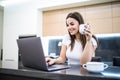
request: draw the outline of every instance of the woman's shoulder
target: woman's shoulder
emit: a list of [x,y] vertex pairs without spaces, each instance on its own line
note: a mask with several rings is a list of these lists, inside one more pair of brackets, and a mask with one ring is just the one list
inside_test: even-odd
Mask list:
[[69,34],[65,34],[63,37],[63,39],[71,40],[70,39],[70,35]]
[[68,46],[70,43],[70,38],[69,34],[67,34],[63,36],[63,38],[62,43]]

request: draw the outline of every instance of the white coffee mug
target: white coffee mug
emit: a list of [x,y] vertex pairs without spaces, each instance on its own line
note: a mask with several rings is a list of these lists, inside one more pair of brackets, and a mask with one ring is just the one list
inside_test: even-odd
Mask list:
[[81,24],[79,27],[79,31],[82,35],[83,34],[85,33],[85,29],[90,26],[87,24]]
[[104,71],[104,69],[108,68],[108,65],[103,63],[104,62],[88,62],[85,64],[83,64],[83,68],[87,69],[89,71],[95,72],[99,72]]

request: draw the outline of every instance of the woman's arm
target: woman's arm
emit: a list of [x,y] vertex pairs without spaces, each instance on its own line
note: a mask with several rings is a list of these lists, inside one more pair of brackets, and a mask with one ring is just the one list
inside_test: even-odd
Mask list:
[[81,65],[86,63],[87,62],[91,61],[92,57],[96,56],[95,55],[95,51],[97,46],[95,46],[90,42],[92,41],[87,41],[85,47],[83,51],[80,59],[80,63]]
[[61,50],[59,58],[57,58],[55,63],[64,63],[66,60],[66,54],[67,46],[63,44],[62,43]]
[[[82,54],[80,58],[80,63],[81,65],[87,63],[85,62],[90,62],[93,56],[94,58],[95,54],[95,51],[97,47],[97,45],[93,45],[92,42],[92,34],[90,30],[90,28],[87,28],[85,31],[86,40],[86,44],[83,50]],[[97,41],[96,40],[96,42],[97,42]]]
[[46,63],[47,61],[49,65],[50,63],[50,65],[56,63],[64,63],[66,60],[66,54],[67,46],[63,44],[62,43],[60,55],[57,59],[47,58],[46,59]]

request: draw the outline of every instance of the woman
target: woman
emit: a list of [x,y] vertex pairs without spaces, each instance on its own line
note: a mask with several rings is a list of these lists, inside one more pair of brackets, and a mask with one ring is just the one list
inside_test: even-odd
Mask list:
[[79,31],[79,26],[82,24],[84,24],[84,21],[81,15],[79,14],[81,13],[75,12],[71,13],[69,13],[66,18],[66,23],[67,29],[69,34],[65,35],[63,39],[62,44],[61,50],[59,58],[56,59],[46,58],[46,60],[50,65],[56,63],[63,63],[67,61],[65,60],[68,60],[68,64],[79,64],[81,65],[86,63],[87,62],[91,61],[92,57],[96,56],[95,55],[95,51],[97,47],[97,40],[95,36],[93,36],[90,30],[90,27],[87,27],[85,30],[84,34],[81,34]]

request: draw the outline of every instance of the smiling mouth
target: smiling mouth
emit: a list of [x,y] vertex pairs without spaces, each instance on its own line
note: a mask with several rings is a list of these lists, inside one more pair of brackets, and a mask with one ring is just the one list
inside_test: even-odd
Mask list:
[[70,29],[69,32],[71,33],[76,29]]

